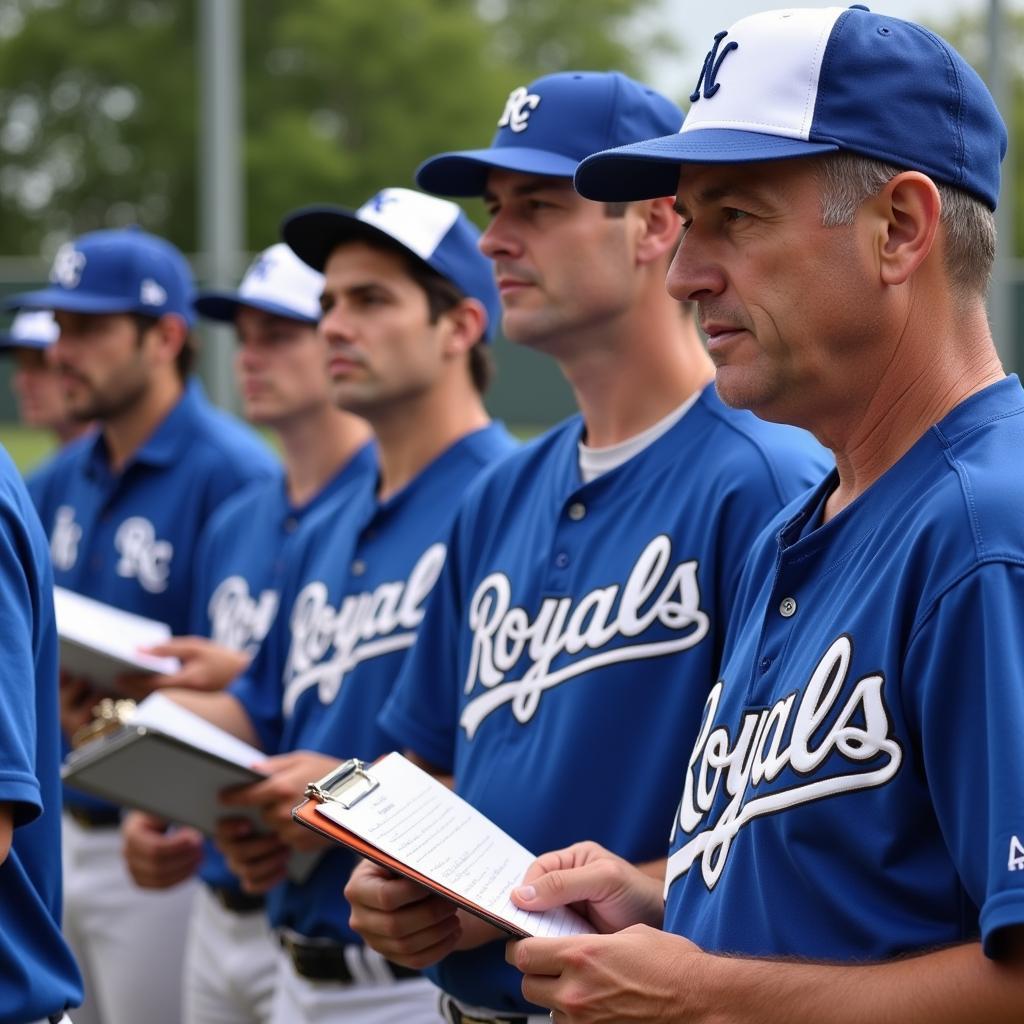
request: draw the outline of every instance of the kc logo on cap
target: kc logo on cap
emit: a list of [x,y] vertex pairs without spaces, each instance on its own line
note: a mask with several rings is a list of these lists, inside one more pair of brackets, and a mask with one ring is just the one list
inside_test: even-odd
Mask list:
[[72,243],[65,243],[57,250],[50,274],[50,280],[61,285],[62,287],[71,289],[77,287],[86,264],[86,256],[77,250]]
[[503,113],[497,124],[499,128],[507,127],[514,132],[522,132],[526,130],[531,112],[536,109],[541,100],[541,96],[529,92],[526,86],[521,86],[512,91],[507,100]]

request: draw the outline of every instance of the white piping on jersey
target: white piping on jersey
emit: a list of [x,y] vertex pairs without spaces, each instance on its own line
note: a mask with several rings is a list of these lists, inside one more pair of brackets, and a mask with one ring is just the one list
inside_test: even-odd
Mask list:
[[[682,798],[672,830],[673,841],[678,829],[692,834],[707,818],[722,784],[731,799],[716,820],[670,856],[666,873],[665,891],[700,858],[702,877],[709,890],[715,887],[726,865],[733,839],[742,827],[759,816],[776,813],[826,797],[882,786],[897,774],[902,760],[902,747],[891,735],[892,725],[883,697],[884,675],[876,674],[860,678],[826,733],[812,746],[822,727],[837,706],[848,675],[852,649],[850,638],[844,634],[835,640],[818,663],[798,703],[795,691],[772,706],[745,712],[731,748],[728,728],[724,724],[713,728],[725,684],[720,680],[709,694],[701,730],[688,763]],[[885,755],[886,762],[868,771],[828,775],[747,800],[748,793],[763,782],[770,783],[788,768],[802,776],[815,772],[836,751],[848,765]],[[785,747],[781,742],[792,721],[792,732]],[[858,713],[863,715],[864,727],[854,723]]]
[[[590,591],[577,600],[570,597],[544,599],[532,623],[525,608],[511,607],[511,584],[505,573],[492,573],[481,581],[470,602],[469,625],[473,632],[472,652],[464,689],[468,695],[478,682],[486,691],[465,704],[459,723],[471,740],[484,718],[510,701],[515,718],[523,724],[533,718],[543,692],[570,679],[607,665],[676,653],[695,646],[708,634],[709,616],[701,609],[696,560],[671,565],[672,545],[669,537],[662,534],[652,539],[639,556],[624,585],[616,584]],[[657,622],[683,636],[600,651],[618,637],[636,638]],[[560,653],[574,655],[588,649],[600,652],[552,671],[551,664]],[[526,652],[533,662],[518,680],[506,681],[506,676]]]
[[[291,641],[284,673],[283,714],[290,716],[299,697],[309,686],[318,685],[320,702],[328,705],[336,698],[345,675],[361,662],[409,647],[414,643],[417,629],[424,615],[426,601],[441,572],[446,554],[445,544],[435,543],[423,552],[405,581],[385,582],[370,591],[345,596],[336,611],[328,602],[327,584],[314,580],[302,589],[294,602],[290,621]],[[333,647],[334,654],[328,660],[324,660]]]

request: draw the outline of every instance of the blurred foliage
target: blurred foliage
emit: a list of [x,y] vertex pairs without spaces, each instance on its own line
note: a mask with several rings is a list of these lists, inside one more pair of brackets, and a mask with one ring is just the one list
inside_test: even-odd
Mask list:
[[[656,0],[376,0],[365,4],[352,0],[242,0],[247,244],[251,250],[273,242],[283,212],[317,200],[356,205],[384,184],[409,184],[418,161],[439,150],[486,144],[510,89],[548,71],[573,67],[612,68],[642,74],[640,57],[664,52],[670,41],[656,29],[644,30],[642,15],[658,8]],[[138,223],[194,253],[197,246],[198,93],[197,80],[197,4],[217,0],[0,0],[0,251],[14,255],[48,254],[67,236],[101,226]]]

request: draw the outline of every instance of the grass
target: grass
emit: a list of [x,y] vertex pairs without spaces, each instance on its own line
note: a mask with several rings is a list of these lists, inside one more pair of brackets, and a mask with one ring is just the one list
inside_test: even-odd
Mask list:
[[34,468],[56,449],[56,441],[48,432],[29,428],[10,423],[0,423],[0,443],[8,452],[21,472],[24,473]]

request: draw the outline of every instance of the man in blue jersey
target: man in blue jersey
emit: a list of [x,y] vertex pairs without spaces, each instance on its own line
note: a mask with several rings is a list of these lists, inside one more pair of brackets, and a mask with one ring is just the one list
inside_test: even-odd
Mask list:
[[[395,747],[375,721],[418,630],[425,602],[443,564],[451,518],[462,493],[482,469],[513,447],[503,428],[489,422],[482,403],[488,360],[479,345],[495,331],[498,301],[488,264],[477,249],[479,234],[455,204],[405,189],[382,190],[356,212],[324,207],[297,212],[284,225],[284,239],[306,262],[325,273],[320,330],[328,346],[327,370],[336,404],[368,419],[377,435],[380,476],[332,519],[316,521],[292,561],[278,616],[251,667],[227,694],[191,695],[190,706],[273,755],[263,766],[270,778],[230,796],[229,807],[258,807],[270,832],[255,830],[248,821],[225,821],[218,839],[249,892],[267,891],[269,915],[283,942],[272,1024],[334,1020],[372,1024],[438,1022],[435,991],[427,979],[368,950],[347,925],[348,911],[338,898],[353,864],[347,853],[327,849],[291,820],[291,808],[302,799],[305,786],[351,755],[369,760]],[[286,880],[287,866],[297,848],[323,854],[305,881]]]
[[0,629],[4,638],[0,672],[0,1023],[13,1024],[68,1020],[63,1010],[81,1001],[81,979],[61,932],[61,860],[57,654],[52,595],[52,574],[45,540],[26,490],[6,453],[0,453]]
[[[664,838],[678,793],[671,778],[624,793],[625,777],[647,760],[672,762],[696,728],[715,674],[742,560],[765,520],[824,472],[822,454],[809,436],[724,407],[710,383],[714,372],[688,311],[664,293],[664,276],[680,230],[668,199],[611,207],[581,199],[572,189],[571,173],[589,149],[677,128],[683,114],[667,99],[618,73],[568,72],[545,77],[511,94],[490,149],[436,156],[419,168],[419,183],[435,192],[483,196],[492,220],[481,241],[501,288],[506,336],[554,357],[574,388],[581,413],[528,446],[475,486],[457,516],[448,558],[421,632],[381,721],[422,762],[454,778],[456,790],[528,848],[540,851],[595,834],[633,862],[663,871]],[[360,866],[349,887],[354,924],[379,951],[409,965],[437,964],[431,973],[447,994],[443,1006],[449,1020],[524,1021],[539,1013],[522,995],[497,932],[368,863]]]
[[[259,255],[234,292],[202,292],[194,304],[201,315],[234,325],[238,343],[235,365],[244,413],[248,421],[275,431],[283,456],[282,475],[252,485],[225,502],[208,522],[197,550],[190,636],[174,638],[153,653],[180,658],[182,671],[163,680],[163,685],[219,689],[244,670],[266,636],[277,613],[280,590],[309,525],[318,518],[337,516],[356,489],[371,485],[376,466],[367,423],[333,405],[325,367],[327,346],[316,330],[324,279],[280,242]],[[267,927],[263,896],[244,893],[217,851],[192,829],[167,830],[167,823],[139,811],[127,816],[122,829],[128,866],[138,885],[161,890],[180,883],[198,870],[204,884],[197,895],[188,932],[183,983],[183,1024],[243,1024],[268,1020],[273,996],[276,944]]]
[[[66,446],[53,461],[53,473],[38,510],[49,537],[56,583],[117,607],[166,622],[175,633],[188,632],[196,545],[203,527],[222,502],[246,484],[275,473],[273,456],[254,434],[208,404],[197,383],[190,381],[193,284],[187,262],[171,244],[135,229],[92,232],[62,247],[55,258],[49,288],[13,298],[12,305],[53,310],[61,332],[53,350],[71,413],[81,420],[95,420],[100,430]],[[87,1002],[75,1015],[76,1022],[180,1021],[180,967],[193,885],[182,885],[162,894],[140,889],[129,878],[120,851],[119,810],[70,792],[65,794],[65,929],[85,974]],[[62,677],[62,723],[67,737],[89,717],[97,695],[87,679]]]
[[[533,909],[568,901],[584,908],[603,935],[574,940],[528,940],[508,949],[529,997],[551,1008],[556,1021],[915,1022],[996,1023],[1024,1020],[1024,519],[1024,485],[1013,468],[1024,445],[1024,393],[1017,378],[1005,376],[988,328],[984,300],[995,247],[994,217],[1006,133],[994,103],[978,76],[947,43],[916,25],[853,8],[773,11],[744,19],[714,39],[683,132],[591,157],[577,171],[580,192],[608,202],[673,192],[686,232],[668,279],[673,295],[698,303],[724,399],[767,418],[806,426],[834,450],[837,468],[823,484],[779,514],[754,547],[737,595],[722,667],[682,772],[662,903],[662,888],[592,844],[542,856],[518,902]],[[631,792],[673,771],[664,761],[637,770]]]

